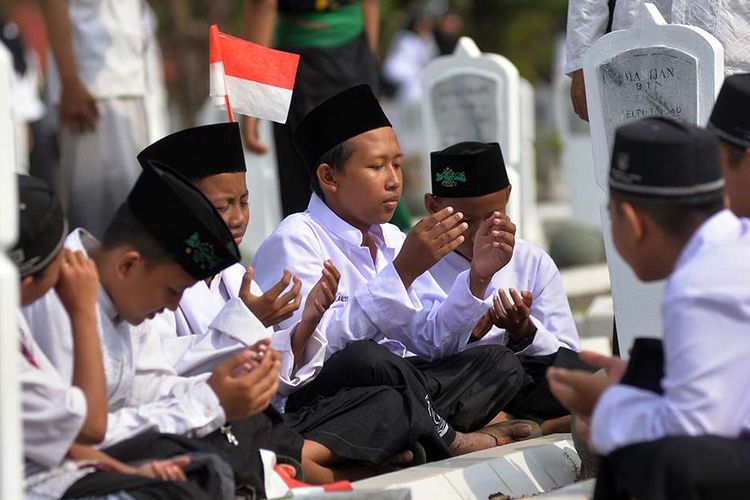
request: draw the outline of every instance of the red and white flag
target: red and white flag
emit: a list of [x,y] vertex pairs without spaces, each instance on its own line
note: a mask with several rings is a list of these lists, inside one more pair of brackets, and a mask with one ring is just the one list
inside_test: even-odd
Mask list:
[[281,123],[286,123],[299,61],[299,55],[272,49],[255,44],[220,32],[216,24],[210,27],[210,95],[216,102],[227,106],[228,112],[233,122],[232,111]]

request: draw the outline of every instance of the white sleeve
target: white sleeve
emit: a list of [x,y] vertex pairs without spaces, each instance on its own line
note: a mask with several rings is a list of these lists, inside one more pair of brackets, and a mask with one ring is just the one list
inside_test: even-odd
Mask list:
[[609,18],[609,9],[607,0],[568,0],[568,11],[566,37],[566,56],[565,73],[569,74],[583,67],[583,56],[592,44],[605,34]]
[[[46,467],[52,467],[61,463],[78,436],[86,418],[87,408],[86,398],[80,389],[64,382],[54,370],[43,370],[34,366],[19,352],[19,380],[21,387],[21,404],[23,435],[24,457]],[[42,361],[36,358],[43,354],[39,350],[34,357],[37,362]]]
[[163,356],[160,334],[147,323],[141,327],[133,340],[136,371],[126,406],[112,411],[108,414],[108,424],[104,447],[121,441],[148,430],[192,436],[205,436],[225,423],[225,414],[216,395],[206,382],[208,374],[189,378],[179,376]]
[[533,297],[531,312],[531,319],[537,328],[537,332],[532,344],[519,353],[523,354],[537,356],[553,354],[562,346],[577,352],[580,350],[580,341],[568,300],[559,271],[550,257],[545,253],[539,263],[539,268],[536,272],[538,279],[535,287],[532,291]]
[[596,406],[592,417],[591,442],[602,455],[633,443],[656,440],[669,435],[699,435],[710,434],[736,438],[748,424],[747,417],[750,413],[750,402],[744,382],[750,378],[750,366],[747,362],[747,353],[750,349],[750,341],[745,334],[747,312],[727,308],[726,304],[738,299],[727,298],[733,291],[727,288],[725,297],[704,294],[691,298],[684,297],[672,300],[664,308],[664,326],[665,376],[662,381],[664,396],[627,386],[617,385],[605,391]]
[[[468,273],[460,275],[447,297],[440,287],[428,273],[418,278],[407,291],[392,263],[380,271],[373,279],[361,284],[343,301],[340,296],[323,316],[319,328],[326,335],[329,355],[342,349],[350,342],[377,338],[380,334],[403,343],[411,352],[432,360],[457,351],[466,343],[473,327],[486,309],[485,304],[470,293],[468,286]],[[282,235],[273,235],[263,243],[256,254],[253,263],[258,281],[262,288],[271,287],[277,280],[285,268],[302,281],[303,302],[320,277],[323,263],[329,256],[323,255],[318,243],[299,233]],[[300,320],[301,308],[288,320],[281,323],[280,327],[288,328]]]

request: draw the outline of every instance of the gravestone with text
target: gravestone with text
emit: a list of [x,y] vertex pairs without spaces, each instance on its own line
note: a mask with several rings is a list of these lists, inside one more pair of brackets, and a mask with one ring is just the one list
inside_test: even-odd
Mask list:
[[[523,236],[520,185],[523,180],[519,174],[521,158],[521,101],[520,78],[517,68],[507,59],[499,55],[482,53],[471,38],[461,37],[453,54],[436,58],[426,66],[422,74],[423,97],[422,114],[425,138],[423,145],[426,161],[429,166],[429,153],[463,141],[498,142],[501,146],[511,182],[516,187],[507,211],[518,227],[517,234]],[[422,188],[425,193],[431,191],[430,170],[426,167]]]
[[[703,126],[706,122],[723,79],[723,49],[713,36],[698,28],[681,25],[668,25],[654,5],[646,2],[642,7],[631,28],[606,35],[596,42],[585,55],[584,66],[596,180],[603,192],[607,193],[609,161],[614,133],[619,125],[647,117],[664,116]],[[616,322],[621,353],[625,356],[634,337],[661,335],[660,305],[664,282],[645,284],[639,281],[617,253],[612,242],[607,208],[605,203],[600,209],[611,280]]]
[[19,306],[18,286],[19,280],[16,268],[8,257],[8,252],[14,245],[17,238],[17,184],[14,170],[15,164],[15,142],[10,107],[10,82],[12,66],[10,53],[0,44],[0,498],[13,500],[22,498],[22,452],[18,371],[18,360],[19,350],[17,333],[16,312]]

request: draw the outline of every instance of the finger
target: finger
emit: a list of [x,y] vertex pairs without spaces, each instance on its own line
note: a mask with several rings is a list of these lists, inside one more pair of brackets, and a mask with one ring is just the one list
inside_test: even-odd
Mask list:
[[186,476],[183,470],[178,466],[174,465],[170,465],[168,471],[169,469],[169,476],[171,481],[175,481],[180,482],[186,481]]
[[496,222],[495,222],[501,214],[498,212],[494,212],[491,216],[484,220],[480,226],[477,232],[478,235],[485,236],[489,234],[492,227]]
[[524,301],[519,293],[514,289],[509,289],[514,302],[514,304],[520,315],[524,318],[530,317],[530,310]]
[[454,208],[449,206],[420,221],[420,224],[427,230],[433,229],[433,227],[449,217],[454,213]]
[[441,246],[447,245],[452,243],[457,238],[463,234],[469,227],[467,223],[461,223],[448,231],[442,234],[441,238]]
[[282,296],[277,299],[280,304],[286,304],[294,300],[300,296],[301,285],[301,281],[296,275],[293,279],[293,285],[291,289]]
[[269,299],[272,300],[276,300],[279,296],[289,285],[292,279],[292,273],[286,269],[284,269],[282,277],[276,284],[263,294]]
[[324,306],[316,299],[313,304],[317,313],[321,315],[321,316],[326,312],[327,308],[327,307]]
[[341,277],[341,275],[339,271],[335,265],[334,265],[333,261],[329,259],[324,263],[324,267],[332,274],[336,281],[338,283]]
[[326,287],[331,291],[331,293],[335,295],[339,284],[339,280],[328,270],[324,275]]
[[252,266],[248,266],[243,276],[240,289],[241,291],[249,294],[250,292],[252,281],[254,277],[254,270]]
[[256,359],[256,353],[250,349],[245,349],[234,356],[215,369],[215,371],[225,374],[231,373],[244,364]]
[[533,303],[533,293],[530,291],[522,291],[521,294],[527,306],[530,307]]
[[465,240],[465,236],[461,235],[447,244],[440,247],[437,253],[438,260],[457,249]]
[[515,316],[515,308],[506,294],[504,290],[500,290],[498,295],[505,311],[508,316],[513,320]]
[[191,459],[189,456],[185,455],[181,455],[179,456],[173,457],[169,460],[172,464],[182,468],[183,467],[185,467],[191,463]]
[[491,310],[495,318],[497,323],[501,323],[497,326],[505,325],[508,318],[497,294],[493,296],[493,307]]
[[[335,299],[335,295],[331,292],[330,287],[326,284],[328,283],[323,282],[322,284],[321,282],[321,293],[323,294],[325,303],[330,305]],[[320,302],[317,300],[316,298],[316,302]]]
[[439,222],[434,226],[427,231],[433,239],[440,238],[441,235],[446,233],[457,227],[462,226],[461,220],[463,219],[463,214],[460,212],[458,212]]
[[595,352],[589,351],[582,351],[580,354],[580,358],[585,362],[595,367],[604,369],[608,370],[619,360],[613,357],[600,354]]

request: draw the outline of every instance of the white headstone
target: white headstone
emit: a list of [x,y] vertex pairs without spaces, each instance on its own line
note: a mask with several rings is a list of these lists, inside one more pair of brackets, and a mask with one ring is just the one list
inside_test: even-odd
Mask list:
[[[429,153],[463,141],[498,142],[501,146],[511,182],[515,186],[521,186],[519,171],[521,156],[520,77],[517,69],[508,59],[496,54],[482,53],[471,38],[461,37],[453,54],[437,58],[427,65],[422,74],[423,97],[422,112],[425,140],[423,144],[426,161],[429,166]],[[508,211],[522,234],[522,226],[519,221],[521,196],[511,196]],[[431,191],[430,171],[427,167],[422,188],[425,193]]]
[[[584,69],[597,185],[606,193],[610,153],[615,129],[625,123],[649,116],[667,116],[695,124],[705,124],[723,79],[723,49],[715,38],[699,28],[680,25],[668,25],[654,5],[649,3],[643,5],[631,28],[606,35],[594,44],[584,57]],[[601,215],[612,285],[612,290],[620,350],[624,355],[635,337],[661,335],[660,305],[664,282],[645,284],[639,281],[623,261],[612,244],[607,206],[602,205]]]
[[15,148],[10,106],[10,81],[12,68],[10,55],[4,47],[0,44],[0,498],[13,500],[22,498],[22,449],[20,415],[20,403],[17,368],[19,352],[16,319],[16,312],[19,306],[18,288],[19,280],[16,269],[9,259],[7,253],[15,243],[17,236],[17,185],[15,175]]

